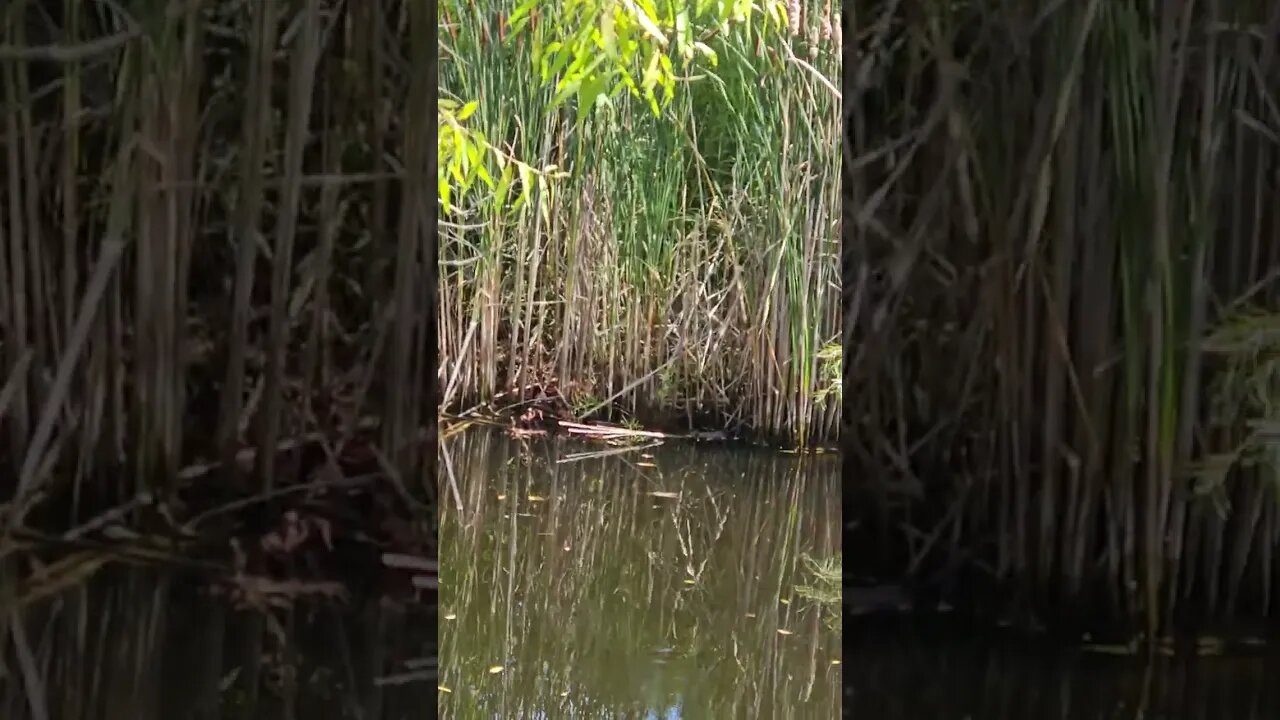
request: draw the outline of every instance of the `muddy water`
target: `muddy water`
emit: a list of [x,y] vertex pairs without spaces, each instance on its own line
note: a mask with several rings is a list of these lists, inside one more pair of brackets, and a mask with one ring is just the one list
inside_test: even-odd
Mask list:
[[676,442],[593,457],[608,446],[560,440],[519,442],[490,432],[468,431],[441,442],[440,716],[447,718],[831,718],[840,717],[841,653],[838,596],[840,539],[839,464],[837,457],[801,457]]

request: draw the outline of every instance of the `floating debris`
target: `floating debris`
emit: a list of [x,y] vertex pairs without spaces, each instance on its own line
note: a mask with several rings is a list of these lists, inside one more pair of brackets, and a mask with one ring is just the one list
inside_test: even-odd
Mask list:
[[1095,644],[1093,643],[1082,645],[1081,649],[1086,652],[1090,652],[1099,654],[1128,656],[1137,654],[1137,642],[1132,642],[1128,644]]
[[382,554],[382,562],[387,567],[413,570],[433,573],[439,570],[438,561],[402,553],[389,553]]

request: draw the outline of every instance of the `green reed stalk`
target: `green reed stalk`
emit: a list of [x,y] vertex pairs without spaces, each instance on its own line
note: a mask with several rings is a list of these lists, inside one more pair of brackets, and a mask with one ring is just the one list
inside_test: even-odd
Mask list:
[[441,220],[441,379],[446,407],[465,407],[503,393],[517,400],[529,385],[553,383],[574,407],[653,417],[708,414],[742,418],[758,432],[803,442],[835,436],[838,402],[815,399],[824,388],[816,353],[837,333],[839,283],[836,277],[836,138],[838,61],[824,8],[808,7],[796,35],[777,39],[744,26],[717,40],[718,66],[688,79],[660,117],[625,96],[579,118],[577,108],[551,109],[551,95],[530,69],[529,49],[552,41],[538,24],[505,45],[497,40],[514,3],[489,1],[446,4],[443,14],[441,87],[447,96],[485,99],[467,123],[493,144],[534,166],[562,168],[568,177],[534,188],[532,202],[513,212],[503,196],[482,195]]

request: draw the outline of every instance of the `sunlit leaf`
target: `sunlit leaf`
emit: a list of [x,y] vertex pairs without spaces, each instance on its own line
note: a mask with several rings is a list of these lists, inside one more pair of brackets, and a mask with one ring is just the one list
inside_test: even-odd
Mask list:
[[451,187],[446,177],[441,177],[438,181],[438,193],[443,209],[446,213],[450,211],[451,207],[450,203],[451,191]]
[[[501,162],[502,168],[497,186],[494,192],[494,197],[495,201],[499,206],[503,206],[507,203],[507,199],[513,177],[513,171],[511,165]],[[500,499],[506,496],[499,496]]]

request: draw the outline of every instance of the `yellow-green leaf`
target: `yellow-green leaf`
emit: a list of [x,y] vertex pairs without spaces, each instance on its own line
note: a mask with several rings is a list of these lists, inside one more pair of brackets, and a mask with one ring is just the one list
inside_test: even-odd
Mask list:
[[505,206],[510,187],[511,182],[513,178],[513,172],[510,165],[502,162],[502,169],[495,193],[495,202],[500,206]]
[[446,177],[441,177],[438,181],[438,191],[444,212],[448,212],[451,208],[450,202],[451,188]]
[[692,46],[707,58],[710,64],[713,68],[718,66],[718,55],[714,50],[704,43],[700,41],[695,41]]

